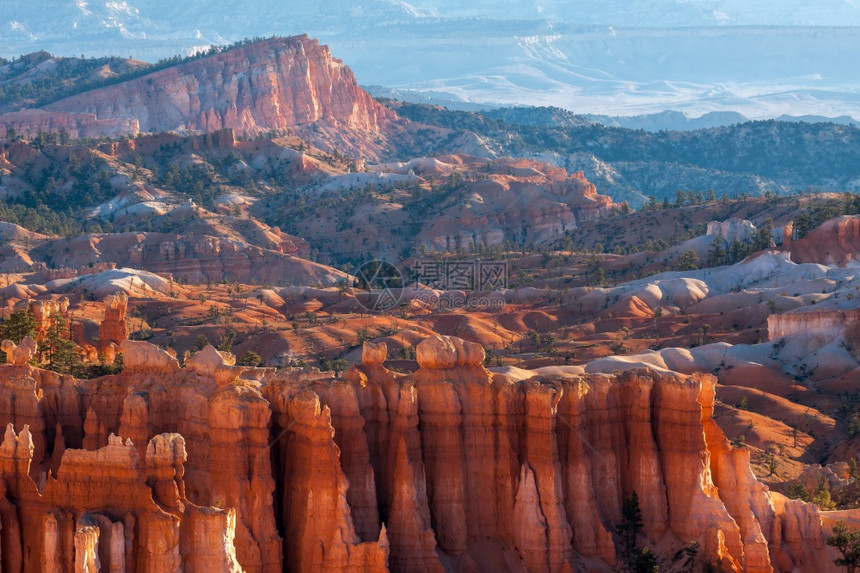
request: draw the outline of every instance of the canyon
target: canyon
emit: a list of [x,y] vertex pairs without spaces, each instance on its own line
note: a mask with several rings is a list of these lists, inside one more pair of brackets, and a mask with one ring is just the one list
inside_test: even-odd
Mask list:
[[[84,269],[106,264],[144,269],[190,283],[225,280],[261,284],[329,284],[344,280],[344,274],[328,266],[373,256],[393,258],[418,250],[452,251],[517,244],[549,244],[584,224],[604,218],[625,207],[599,191],[583,174],[535,160],[507,158],[493,159],[460,153],[400,162],[372,163],[333,156],[295,136],[242,142],[231,127],[200,135],[157,134],[90,146],[80,141],[40,148],[17,141],[0,151],[1,193],[14,202],[29,203],[35,195],[58,209],[71,201],[79,204],[72,225],[94,228],[97,232],[79,233],[58,232],[73,237],[32,236],[10,227],[9,255],[0,262],[0,271],[14,272],[42,264],[49,269]],[[35,173],[51,173],[54,187],[45,193]],[[89,165],[87,174],[78,174],[75,165]],[[100,181],[97,194],[86,177]]]
[[700,542],[699,562],[721,563],[726,571],[829,570],[832,557],[824,543],[825,529],[815,507],[771,492],[752,475],[747,451],[732,448],[712,418],[715,379],[708,375],[659,374],[643,370],[611,375],[557,376],[537,375],[519,382],[484,369],[482,347],[455,337],[433,336],[417,344],[418,371],[404,375],[385,368],[386,345],[365,343],[361,361],[339,378],[314,370],[273,370],[235,366],[235,358],[207,346],[182,366],[165,352],[145,342],[123,341],[124,372],[82,381],[25,365],[1,365],[3,390],[0,418],[7,428],[0,450],[4,500],[0,512],[3,571],[58,570],[66,564],[100,564],[102,570],[185,571],[536,571],[611,570],[622,558],[613,533],[621,517],[621,502],[636,491],[643,510],[643,539],[662,555],[671,555],[693,541]]
[[[0,101],[0,277],[0,425],[0,569],[7,571],[308,571],[557,572],[634,570],[651,557],[661,571],[835,572],[838,552],[827,543],[837,521],[860,524],[860,411],[856,254],[860,251],[860,197],[852,193],[773,194],[823,181],[855,188],[855,127],[761,122],[692,133],[649,133],[607,128],[553,110],[510,109],[501,117],[370,98],[344,64],[307,35],[245,42],[152,66],[125,60],[81,61],[39,53],[0,66],[0,86],[35,85],[21,101]],[[398,274],[387,307],[369,309],[363,263],[383,260]],[[484,266],[495,265],[494,283],[459,280]],[[542,123],[548,114],[570,124]]]

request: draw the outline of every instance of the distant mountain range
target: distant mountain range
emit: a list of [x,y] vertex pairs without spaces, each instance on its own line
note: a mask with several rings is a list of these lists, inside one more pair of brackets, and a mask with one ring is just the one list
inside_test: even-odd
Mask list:
[[[597,123],[610,127],[619,127],[652,131],[690,131],[743,123],[752,119],[735,111],[714,111],[705,113],[697,117],[681,111],[673,110],[665,110],[659,112],[628,116],[618,116],[594,114],[574,114],[568,111],[567,116],[577,118],[576,123]],[[367,91],[377,97],[395,99],[406,102],[441,106],[451,110],[477,112],[487,112],[495,116],[503,116],[508,113],[522,117],[521,110],[527,110],[536,106],[516,106],[467,102],[446,98],[444,94],[411,90],[400,90],[375,86],[366,86]],[[777,121],[816,123],[822,122],[856,126],[860,124],[855,118],[847,115],[835,116],[813,115],[794,115],[784,114],[775,118]]]
[[[232,136],[242,140],[283,136],[298,137],[345,163],[348,170],[360,171],[362,161],[380,162],[457,154],[494,159],[510,156],[549,163],[572,172],[581,171],[603,193],[638,208],[652,196],[673,201],[678,190],[713,190],[718,195],[786,193],[815,189],[837,191],[860,190],[860,128],[852,125],[766,121],[739,123],[745,118],[729,113],[706,115],[694,120],[679,112],[619,119],[575,114],[557,107],[506,107],[477,112],[447,110],[438,106],[372,98],[360,88],[354,75],[326,47],[305,36],[239,43],[231,48],[152,66],[130,60],[53,58],[43,51],[0,66],[0,131],[10,142],[21,136],[39,147],[64,138],[132,136],[158,132],[197,133],[233,129]],[[679,126],[689,131],[659,131],[665,125]],[[53,141],[44,132],[55,133]]]
[[[649,115],[671,109],[696,117],[712,112],[738,114],[754,119],[802,115],[860,117],[859,84],[852,56],[860,50],[860,10],[848,0],[827,0],[815,3],[742,2],[738,0],[567,2],[555,0],[456,3],[443,0],[416,1],[372,0],[358,4],[341,0],[327,3],[324,10],[309,0],[291,2],[288,9],[273,0],[209,3],[194,0],[179,4],[156,0],[149,2],[21,2],[4,2],[0,25],[0,55],[8,58],[41,49],[64,55],[117,55],[150,61],[248,37],[309,33],[341,55],[362,83],[433,92],[448,99],[489,104],[551,105],[587,114],[618,116]],[[678,127],[676,121],[656,128]]]

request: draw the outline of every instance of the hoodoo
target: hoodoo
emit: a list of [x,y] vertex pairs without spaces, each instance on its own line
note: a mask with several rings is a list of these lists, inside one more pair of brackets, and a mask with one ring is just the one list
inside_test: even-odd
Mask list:
[[[691,541],[699,541],[703,559],[735,571],[768,571],[815,567],[825,571],[831,559],[824,545],[822,522],[814,506],[786,499],[755,481],[745,452],[732,448],[712,419],[715,380],[709,375],[667,375],[641,369],[617,375],[537,376],[519,383],[483,368],[481,346],[453,337],[434,336],[417,345],[419,368],[414,374],[398,374],[384,368],[385,346],[366,344],[362,361],[339,380],[318,371],[241,369],[233,366],[233,357],[206,348],[206,369],[196,359],[183,369],[153,345],[123,342],[126,372],[93,380],[76,380],[26,365],[0,365],[0,382],[10,399],[0,404],[0,421],[8,427],[0,452],[6,509],[1,511],[4,568],[34,570],[41,559],[63,563],[98,558],[113,569],[134,562],[138,571],[282,571],[466,571],[479,570],[548,572],[613,567],[623,558],[614,533],[620,521],[622,502],[636,493],[643,511],[643,536],[663,553],[680,551]],[[230,381],[216,374],[231,369]]]

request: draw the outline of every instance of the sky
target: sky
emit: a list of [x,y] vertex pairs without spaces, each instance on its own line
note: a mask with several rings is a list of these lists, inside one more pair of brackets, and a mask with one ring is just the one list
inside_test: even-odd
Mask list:
[[422,93],[441,100],[494,104],[554,105],[582,113],[633,115],[676,109],[693,116],[711,112],[733,111],[757,118],[807,114],[860,117],[860,79],[856,78],[854,56],[860,49],[860,11],[853,0],[531,0],[412,0],[327,0],[224,0],[220,2],[145,0],[0,0],[0,55],[7,58],[42,49],[58,55],[115,55],[151,61],[249,37],[306,33],[317,38],[353,69],[360,83]]

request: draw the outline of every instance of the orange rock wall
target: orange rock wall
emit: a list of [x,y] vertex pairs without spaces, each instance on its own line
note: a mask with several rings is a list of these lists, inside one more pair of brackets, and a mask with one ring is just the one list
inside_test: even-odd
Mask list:
[[351,71],[339,60],[332,57],[328,48],[304,35],[288,38],[276,38],[241,47],[152,73],[143,77],[67,98],[46,107],[47,111],[90,114],[101,120],[136,120],[140,131],[159,132],[180,129],[211,131],[232,127],[239,133],[253,134],[309,124],[322,120],[356,130],[377,131],[393,118],[395,114],[376,102],[359,87]]
[[752,476],[745,450],[733,450],[713,420],[714,380],[709,376],[662,375],[646,371],[572,379],[538,378],[517,383],[483,369],[480,345],[440,336],[418,344],[419,369],[409,376],[384,369],[385,347],[367,345],[364,363],[337,379],[314,370],[241,369],[212,351],[185,370],[146,343],[125,343],[126,369],[121,375],[80,381],[24,366],[0,365],[0,423],[11,424],[0,448],[2,570],[49,570],[79,563],[136,564],[136,571],[273,571],[566,571],[620,567],[622,553],[614,541],[622,500],[637,492],[643,512],[643,542],[669,557],[695,539],[701,543],[700,560],[721,561],[727,571],[834,570],[816,508],[772,494]]
[[860,322],[860,310],[853,309],[847,310],[799,311],[768,315],[768,338],[772,341],[788,336],[800,334],[816,334],[835,337],[847,331],[853,331],[853,327]]
[[845,266],[856,261],[856,256],[860,249],[860,215],[843,216],[828,220],[808,235],[802,239],[790,242],[787,246],[790,250],[791,260],[797,263],[812,263]]
[[[330,268],[300,259],[292,253],[266,249],[226,238],[210,236],[182,236],[173,234],[128,232],[109,235],[89,235],[53,242],[38,249],[39,256],[50,256],[59,265],[78,268],[109,262],[122,266],[145,269],[151,272],[171,275],[177,280],[192,282],[218,281],[225,280],[259,284],[266,283],[281,284],[286,276],[305,283],[328,280]],[[288,240],[280,249],[286,251],[290,249]]]
[[112,344],[119,345],[122,341],[127,340],[129,335],[128,326],[125,319],[128,305],[128,298],[125,293],[121,292],[105,298],[105,309],[103,321],[100,324],[99,330],[100,336],[100,345],[105,346]]

